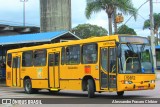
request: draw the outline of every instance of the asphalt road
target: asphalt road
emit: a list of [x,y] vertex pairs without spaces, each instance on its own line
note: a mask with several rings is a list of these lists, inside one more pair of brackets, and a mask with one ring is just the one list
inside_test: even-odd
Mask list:
[[[58,93],[55,94],[51,93],[47,90],[42,90],[40,91],[36,94],[26,94],[24,91],[24,89],[20,88],[6,87],[5,84],[0,84],[0,98],[35,98],[39,99],[48,98],[53,98],[57,105],[58,104],[64,104],[68,101],[70,102],[67,104],[84,104],[82,103],[88,104],[101,104],[101,101],[103,105],[106,100],[112,102],[109,100],[120,99],[126,100],[137,99],[149,99],[156,98],[160,99],[160,72],[157,73],[156,88],[153,90],[147,90],[135,91],[131,91],[125,92],[124,97],[119,98],[115,92],[109,93],[110,92],[100,93],[96,93],[95,97],[96,98],[92,99],[87,98],[87,92],[77,91],[67,90],[67,91],[62,90]],[[55,99],[60,99],[58,98],[62,98],[61,100],[57,100]],[[111,107],[114,105],[112,104],[109,106]],[[107,102],[105,103],[106,105],[107,103]],[[94,106],[91,107],[95,107],[95,105]],[[121,106],[124,107],[126,106]],[[84,101],[85,99],[85,103]],[[54,103],[53,101],[52,103]],[[61,105],[60,107],[62,107]],[[71,105],[70,107],[72,107]],[[130,107],[132,107],[131,105]],[[143,107],[142,105],[141,107]],[[147,105],[146,107],[148,107]],[[1,104],[0,106],[1,107]]]
[[[34,94],[27,94],[25,93],[23,88],[6,87],[5,84],[0,84],[0,97],[3,98],[87,98],[87,92],[78,91],[66,90],[62,90],[58,93],[54,93],[54,94],[49,92],[48,90],[40,90],[38,93]],[[160,79],[157,79],[156,82],[156,88],[153,90],[149,90],[133,91],[129,91],[125,92],[124,97],[125,98],[160,98]],[[105,93],[96,93],[95,98],[118,98],[116,92],[110,92],[112,93],[107,92],[103,92]]]

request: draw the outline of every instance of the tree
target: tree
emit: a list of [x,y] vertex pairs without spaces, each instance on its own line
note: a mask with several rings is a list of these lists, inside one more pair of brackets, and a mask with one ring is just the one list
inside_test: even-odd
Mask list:
[[88,19],[90,18],[91,14],[96,13],[97,13],[103,10],[104,11],[106,12],[108,16],[109,26],[109,34],[112,34],[112,18],[115,8],[123,13],[123,14],[128,15],[128,14],[133,15],[136,20],[137,11],[133,6],[132,2],[130,1],[132,0],[86,0],[87,2],[86,8],[85,10],[85,14]]
[[[153,14],[154,22],[154,34],[156,34],[158,39],[158,31],[158,30],[160,27],[160,13],[155,13]],[[146,29],[150,29],[150,19],[148,19],[146,20],[145,21],[143,26],[143,30]],[[158,40],[157,38],[156,40],[157,42],[156,42],[158,45]]]
[[72,29],[73,34],[74,33],[81,38],[87,38],[93,36],[103,36],[108,34],[107,30],[103,28],[96,25],[86,24],[79,24],[79,25]]
[[[159,40],[160,42],[160,39],[157,37],[155,37],[155,41],[158,41],[154,44],[156,45],[160,45],[158,43]],[[148,39],[151,45],[151,36],[148,36]]]
[[135,31],[134,30],[134,29],[127,27],[129,26],[123,25],[119,27],[118,30],[118,34],[126,34],[137,35]]

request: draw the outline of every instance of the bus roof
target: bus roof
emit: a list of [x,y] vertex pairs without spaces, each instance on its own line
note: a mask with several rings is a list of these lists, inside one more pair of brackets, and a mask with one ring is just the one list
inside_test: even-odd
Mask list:
[[[43,49],[48,48],[46,49],[57,47],[67,46],[72,45],[81,44],[90,43],[97,42],[110,40],[114,40],[118,42],[119,42],[119,35],[113,35],[109,36],[95,37],[88,38],[86,39],[76,40],[65,42],[56,43],[52,44],[47,44],[35,46],[27,47],[20,48],[16,49],[8,50],[7,53],[12,53],[17,52],[30,50],[37,49]],[[134,37],[141,37],[139,36],[131,36]],[[124,35],[120,35],[123,36],[124,38]]]

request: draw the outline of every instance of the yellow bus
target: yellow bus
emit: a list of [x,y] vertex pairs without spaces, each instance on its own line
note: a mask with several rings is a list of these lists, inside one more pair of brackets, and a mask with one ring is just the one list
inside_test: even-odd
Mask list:
[[42,89],[47,89],[50,91],[57,92],[61,90],[79,90],[88,91],[88,98],[94,97],[95,92],[117,92],[118,97],[124,95],[124,91],[150,90],[155,88],[155,75],[151,51],[151,47],[147,38],[138,36],[126,36],[112,35],[110,36],[96,37],[80,40],[51,44],[46,44],[38,46],[26,47],[20,48],[18,49],[8,50],[7,54],[6,67],[6,82],[7,86],[16,87],[20,87],[24,88],[25,92],[29,94],[36,92]]

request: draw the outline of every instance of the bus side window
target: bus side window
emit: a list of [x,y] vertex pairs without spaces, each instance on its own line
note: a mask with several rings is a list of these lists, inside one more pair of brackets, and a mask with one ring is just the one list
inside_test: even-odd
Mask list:
[[33,51],[25,51],[27,52],[23,52],[22,57],[22,66],[24,67],[28,67],[33,66],[33,61],[32,63],[33,59]]
[[86,44],[82,46],[82,63],[85,64],[92,64],[97,62],[97,44],[93,43],[91,44]]
[[36,50],[34,53],[34,66],[45,66],[46,64],[46,50]]
[[54,58],[53,59],[54,55],[53,54],[49,54],[48,58],[49,56],[48,60],[49,58],[49,66],[53,66],[53,62]]
[[61,58],[61,64],[64,65],[65,63],[65,47],[62,47]]
[[66,48],[66,64],[72,64],[70,65],[75,64],[79,64],[80,62],[80,45],[76,45],[74,46],[70,46]]
[[55,54],[50,54],[49,57],[49,66],[58,66],[59,64],[59,53],[53,53]]
[[12,55],[13,54],[9,53],[7,55],[7,64],[10,68],[12,64],[11,65],[12,61]]
[[58,66],[59,64],[59,53],[55,53],[54,56],[54,63],[53,61],[54,65],[54,66]]

